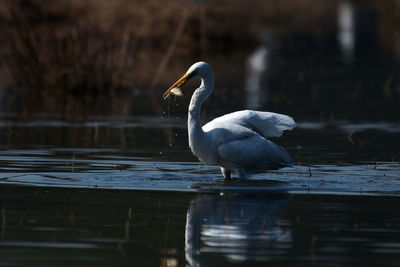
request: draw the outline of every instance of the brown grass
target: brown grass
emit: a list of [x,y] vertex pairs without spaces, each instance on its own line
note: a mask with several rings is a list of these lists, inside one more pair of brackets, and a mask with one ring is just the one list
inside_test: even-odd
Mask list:
[[[234,51],[246,54],[258,44],[263,37],[259,34],[261,28],[277,32],[306,31],[317,34],[326,28],[315,22],[324,19],[325,23],[334,24],[337,1],[296,0],[290,1],[271,0],[267,1],[214,1],[200,5],[194,5],[182,0],[137,0],[133,1],[121,0],[90,0],[86,1],[74,0],[21,0],[19,1],[1,1],[0,7],[0,85],[3,91],[2,110],[8,111],[13,110],[26,115],[36,112],[45,112],[74,117],[89,114],[131,114],[139,110],[149,110],[148,104],[138,100],[136,96],[150,93],[148,89],[156,89],[155,96],[159,94],[160,88],[166,85],[196,59],[206,59],[213,55],[228,55]],[[158,97],[152,105],[157,108]],[[228,70],[226,79],[230,79]]]

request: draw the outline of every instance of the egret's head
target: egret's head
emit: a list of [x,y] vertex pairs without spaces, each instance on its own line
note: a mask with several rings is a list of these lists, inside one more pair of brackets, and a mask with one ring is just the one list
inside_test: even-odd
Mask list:
[[197,78],[205,77],[211,73],[212,73],[210,65],[205,62],[198,62],[194,64],[193,64],[184,75],[167,90],[163,95],[164,99],[168,98],[171,94],[179,96],[183,96],[183,92],[179,89],[188,81],[193,80]]

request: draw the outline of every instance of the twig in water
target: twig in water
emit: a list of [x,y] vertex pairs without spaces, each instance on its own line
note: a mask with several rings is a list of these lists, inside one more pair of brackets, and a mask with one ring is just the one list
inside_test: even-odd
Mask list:
[[75,153],[72,157],[71,164],[71,171],[74,172],[75,158]]
[[156,166],[155,163],[153,163],[154,169],[156,173],[157,175],[158,173],[158,171]]
[[1,238],[3,239],[5,238],[6,224],[6,204],[7,203],[3,202],[2,209],[1,208],[2,219],[1,234]]

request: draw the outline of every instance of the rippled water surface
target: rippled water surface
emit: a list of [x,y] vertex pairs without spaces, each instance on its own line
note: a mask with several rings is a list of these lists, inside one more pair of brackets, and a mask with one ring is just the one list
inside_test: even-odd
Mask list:
[[[200,188],[230,187],[234,188],[244,186],[256,189],[269,190],[282,189],[292,191],[300,191],[365,192],[383,194],[397,194],[400,189],[398,139],[400,128],[397,124],[349,124],[337,122],[328,124],[314,123],[300,123],[294,132],[287,132],[283,137],[274,140],[289,150],[295,163],[293,167],[256,175],[245,181],[236,179],[230,182],[224,182],[217,166],[209,166],[199,163],[187,147],[187,136],[184,119],[170,120],[152,117],[134,117],[123,120],[116,118],[96,118],[96,121],[83,123],[71,123],[52,121],[41,121],[9,123],[3,122],[13,134],[3,136],[5,143],[9,138],[9,144],[3,146],[0,152],[0,183],[13,184],[90,188],[171,190],[176,191],[196,191]],[[65,142],[69,147],[59,146],[60,141]]]
[[400,201],[399,125],[395,124],[299,123],[296,129],[275,140],[292,154],[295,166],[252,176],[249,180],[224,181],[218,167],[199,164],[187,147],[187,137],[184,119],[169,119],[154,117],[109,118],[99,117],[80,124],[38,119],[30,122],[3,121],[2,144],[0,152],[0,202],[2,209],[0,245],[1,265],[34,266],[94,265],[99,266],[134,264],[144,265],[183,266],[187,264],[205,266],[235,264],[239,265],[292,264],[380,264],[395,265],[399,263],[400,247],[400,217],[397,211]]

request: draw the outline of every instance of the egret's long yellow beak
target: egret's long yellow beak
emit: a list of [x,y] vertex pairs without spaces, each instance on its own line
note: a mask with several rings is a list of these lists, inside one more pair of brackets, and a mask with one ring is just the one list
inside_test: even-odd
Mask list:
[[163,94],[163,98],[166,99],[170,96],[171,92],[172,89],[177,87],[178,88],[182,87],[192,75],[194,73],[192,72],[188,73],[187,73],[184,75],[176,82]]

